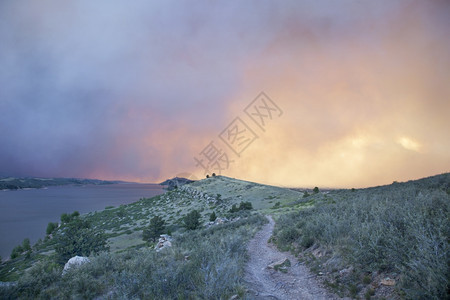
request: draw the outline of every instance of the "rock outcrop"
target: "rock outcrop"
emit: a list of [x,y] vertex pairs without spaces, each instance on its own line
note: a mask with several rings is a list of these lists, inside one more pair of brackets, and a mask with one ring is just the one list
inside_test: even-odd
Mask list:
[[158,242],[155,247],[155,250],[158,252],[164,249],[172,246],[172,237],[168,236],[170,235],[163,234],[162,236],[161,234]]
[[211,221],[206,223],[205,226],[209,227],[212,226],[222,224],[229,222],[230,222],[230,220],[224,217],[223,218],[219,217],[217,217],[215,221]]
[[179,188],[184,185],[187,184],[194,182],[193,180],[188,179],[180,177],[174,177],[176,178],[168,179],[161,183],[160,184],[160,185],[167,186],[167,190],[171,191],[172,190],[176,188]]
[[277,270],[282,269],[286,269],[291,266],[290,260],[286,257],[282,259],[274,262],[268,265],[267,268],[269,269],[273,269]]
[[65,265],[63,271],[63,275],[70,269],[78,267],[83,264],[90,262],[89,258],[80,256],[77,256],[70,258],[66,264]]

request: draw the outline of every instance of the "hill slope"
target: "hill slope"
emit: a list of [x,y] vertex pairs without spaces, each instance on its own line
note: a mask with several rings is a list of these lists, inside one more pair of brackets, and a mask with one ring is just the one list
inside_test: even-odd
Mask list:
[[[443,299],[447,297],[449,277],[450,249],[449,243],[450,225],[449,221],[450,205],[450,173],[418,180],[365,189],[333,191],[326,195],[313,195],[308,197],[315,205],[307,209],[293,209],[287,214],[280,214],[273,239],[280,248],[289,250],[296,254],[321,276],[326,284],[342,295],[365,297],[388,298],[404,297],[412,299]],[[296,207],[296,202],[287,206]]]
[[[61,266],[56,264],[58,240],[49,236],[15,259],[2,263],[0,271],[0,281],[19,280],[19,289],[9,288],[4,292],[15,295],[26,292],[25,297],[63,297],[62,292],[79,297],[95,297],[111,293],[112,283],[116,297],[171,298],[221,298],[246,294],[241,281],[245,258],[245,244],[265,221],[261,214],[270,214],[277,217],[273,241],[280,249],[291,251],[300,260],[306,262],[314,273],[335,292],[354,297],[381,297],[442,298],[447,291],[449,254],[449,237],[450,173],[419,180],[359,190],[337,190],[306,194],[287,189],[218,176],[187,184],[155,197],[142,199],[134,203],[80,216],[93,229],[104,233],[111,253],[91,257],[92,263],[77,273],[60,278]],[[155,215],[165,220],[166,230],[174,237],[172,250],[156,255],[152,243],[143,241],[141,234]],[[201,229],[189,231],[184,228],[184,218],[194,210],[200,212]],[[206,225],[212,211],[222,219],[233,220],[221,225]],[[233,206],[238,207],[241,202],[251,202],[253,210],[229,212]],[[56,237],[64,231],[64,226],[51,234]],[[78,289],[87,284],[82,294]],[[37,286],[33,291],[24,287]],[[395,282],[385,286],[382,282]],[[24,271],[34,265],[28,273]]]

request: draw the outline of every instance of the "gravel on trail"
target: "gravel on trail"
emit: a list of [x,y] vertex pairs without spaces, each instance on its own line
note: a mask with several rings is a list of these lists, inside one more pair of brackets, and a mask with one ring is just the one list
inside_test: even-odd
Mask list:
[[[248,244],[248,253],[250,258],[246,266],[244,280],[247,285],[248,291],[246,297],[248,299],[312,299],[316,300],[327,299],[343,299],[332,294],[320,285],[313,274],[292,255],[289,253],[278,251],[274,245],[267,243],[273,232],[275,223],[271,216],[267,216],[269,223],[262,228]],[[268,265],[286,258],[289,259],[291,264],[286,273],[269,268]]]

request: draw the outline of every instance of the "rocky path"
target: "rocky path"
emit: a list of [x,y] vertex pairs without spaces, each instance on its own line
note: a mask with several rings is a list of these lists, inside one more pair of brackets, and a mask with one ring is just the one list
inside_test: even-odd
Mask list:
[[[271,216],[267,216],[269,223],[262,228],[249,243],[248,248],[250,259],[245,271],[245,275],[244,279],[248,286],[249,290],[247,294],[247,299],[312,299],[316,300],[323,299],[340,299],[340,298],[327,292],[324,288],[320,287],[314,275],[304,266],[298,263],[296,258],[292,254],[279,252],[274,246],[268,243],[273,231],[275,223]],[[278,261],[283,261],[285,258],[289,259],[291,264],[286,273],[269,268],[267,266]]]

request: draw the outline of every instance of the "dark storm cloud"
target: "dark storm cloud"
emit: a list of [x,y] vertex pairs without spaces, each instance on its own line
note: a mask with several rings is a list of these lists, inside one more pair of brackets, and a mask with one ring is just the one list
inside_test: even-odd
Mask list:
[[[239,75],[228,66],[234,57],[227,54],[228,39],[210,39],[214,29],[203,26],[195,17],[206,13],[201,6],[149,4],[145,2],[96,4],[86,1],[61,4],[51,0],[38,3],[4,3],[1,16],[0,74],[2,85],[0,94],[2,115],[0,125],[6,133],[0,151],[1,173],[20,175],[62,175],[83,176],[99,169],[105,173],[121,173],[126,176],[151,176],[161,168],[156,164],[165,149],[156,149],[143,144],[139,141],[156,130],[169,134],[183,123],[199,131],[205,124],[220,120],[227,98],[239,84]],[[136,153],[136,149],[146,146],[146,153]],[[193,14],[186,14],[183,9],[193,9]],[[145,156],[147,167],[140,167]]]

